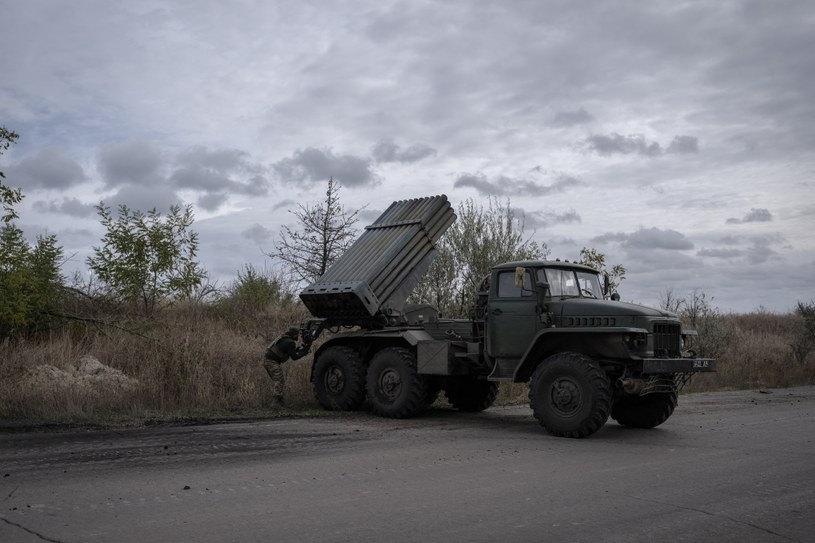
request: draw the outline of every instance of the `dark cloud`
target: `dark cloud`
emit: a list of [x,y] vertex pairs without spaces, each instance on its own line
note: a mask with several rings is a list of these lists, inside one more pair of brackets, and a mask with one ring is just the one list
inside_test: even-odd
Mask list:
[[480,173],[472,174],[467,173],[460,176],[454,183],[455,188],[467,187],[472,188],[484,195],[513,197],[520,196],[541,196],[551,193],[563,191],[581,184],[576,178],[570,176],[562,175],[553,184],[545,185],[533,181],[518,179],[514,179],[504,176],[500,176],[493,181],[488,180],[484,174]]
[[241,231],[240,235],[245,238],[250,240],[259,245],[269,242],[273,236],[273,231],[257,223],[255,223],[248,229]]
[[171,206],[184,204],[174,190],[168,187],[164,186],[153,187],[148,190],[136,185],[128,185],[123,187],[114,195],[104,200],[106,204],[110,205],[114,209],[123,204],[133,210],[137,210],[145,212],[155,209],[161,213],[167,213]]
[[783,246],[787,240],[778,233],[754,236],[727,236],[719,240],[726,248],[703,249],[697,252],[698,256],[726,259],[740,258],[747,264],[760,264],[780,255],[775,247]]
[[697,153],[699,149],[698,142],[698,138],[691,136],[681,135],[674,138],[666,149],[666,153],[676,153],[680,154]]
[[260,166],[249,162],[247,153],[237,150],[209,150],[203,147],[195,147],[178,154],[176,162],[180,167],[171,174],[170,179],[177,188],[199,190],[207,192],[200,198],[208,205],[207,209],[217,209],[225,200],[224,195],[233,194],[240,194],[254,196],[268,195],[269,183],[263,175],[264,169]]
[[96,204],[87,204],[82,202],[76,198],[65,198],[61,202],[53,201],[38,201],[34,203],[34,208],[38,211],[49,213],[57,213],[71,216],[79,218],[83,218],[90,217],[96,214]]
[[39,188],[60,190],[70,188],[87,180],[84,170],[79,164],[55,149],[45,149],[34,155],[26,158],[11,167],[7,170],[5,183],[10,186],[20,187],[26,191]]
[[666,153],[672,153],[685,154],[698,152],[698,139],[691,136],[676,136],[664,151],[659,142],[650,142],[642,135],[637,134],[631,135],[622,135],[618,133],[613,133],[609,135],[591,135],[584,141],[589,150],[601,155],[606,156],[617,154],[636,154],[651,157],[661,156]]
[[738,258],[744,255],[744,251],[739,249],[702,249],[697,252],[698,256],[726,259]]
[[209,211],[215,211],[228,201],[228,195],[222,192],[208,192],[198,197],[197,201],[197,205],[203,209]]
[[382,163],[393,162],[412,163],[436,155],[436,150],[428,145],[420,144],[415,144],[403,150],[401,147],[390,140],[383,140],[376,144],[372,149],[372,154],[374,161]]
[[285,199],[272,206],[272,210],[275,211],[284,208],[294,208],[298,203],[291,199]]
[[756,222],[770,222],[773,220],[773,216],[769,210],[762,208],[752,208],[748,214],[741,219],[735,218],[728,218],[726,221],[727,224],[738,224]]
[[590,241],[598,243],[618,242],[625,248],[640,249],[662,249],[676,251],[690,250],[694,248],[693,243],[683,234],[675,230],[652,227],[653,228],[642,228],[632,233],[608,233],[594,238]]
[[275,171],[285,183],[313,183],[324,182],[331,178],[339,182],[344,186],[353,187],[379,184],[380,179],[372,170],[371,159],[349,155],[335,155],[331,149],[319,149],[310,147],[295,152],[292,157],[283,159],[272,166]]
[[575,111],[560,111],[556,113],[550,124],[559,127],[565,127],[589,123],[593,121],[595,118],[582,107]]
[[756,244],[749,248],[747,251],[746,259],[748,263],[755,264],[760,264],[765,262],[778,255],[778,252],[774,250],[768,245],[760,245]]
[[253,168],[247,163],[248,154],[242,151],[234,149],[211,150],[202,146],[194,146],[178,154],[175,163],[182,167],[193,168],[206,168],[221,172],[226,172]]
[[162,174],[163,162],[160,152],[151,144],[143,141],[132,141],[106,147],[100,151],[98,158],[98,168],[107,186],[114,187],[131,184],[143,187],[163,184],[166,180]]
[[558,224],[580,223],[582,220],[580,216],[574,209],[561,213],[551,211],[527,212],[520,210],[522,214],[525,226],[532,229],[544,228]]

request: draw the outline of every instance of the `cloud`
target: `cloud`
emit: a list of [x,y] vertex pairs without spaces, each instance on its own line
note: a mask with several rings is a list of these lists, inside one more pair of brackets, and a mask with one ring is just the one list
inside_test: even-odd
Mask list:
[[641,228],[632,233],[608,233],[594,238],[590,241],[598,243],[618,242],[625,248],[638,249],[661,249],[677,251],[694,249],[694,244],[683,234],[673,229],[645,228]]
[[79,218],[84,218],[92,216],[96,214],[96,204],[87,204],[82,202],[76,198],[64,198],[60,204],[53,200],[49,201],[38,201],[33,204],[36,210],[45,213],[57,213],[71,216]]
[[484,174],[480,173],[472,174],[467,173],[460,176],[454,183],[454,188],[466,187],[473,188],[480,193],[485,195],[514,197],[519,196],[540,196],[555,192],[561,192],[572,187],[578,186],[582,183],[572,176],[561,175],[553,184],[545,185],[532,181],[520,179],[514,179],[504,176],[500,176],[493,181],[488,180]]
[[698,153],[698,138],[685,135],[681,135],[674,138],[666,149],[666,153],[676,153],[681,154]]
[[567,127],[582,124],[586,124],[593,121],[594,117],[581,107],[580,109],[573,111],[558,111],[550,122],[553,126],[562,127]]
[[372,154],[374,161],[382,163],[393,162],[412,163],[436,155],[436,150],[428,145],[422,144],[415,144],[403,150],[391,140],[382,140],[372,148]]
[[728,218],[726,221],[727,224],[739,224],[755,222],[770,222],[773,220],[773,216],[769,210],[762,208],[752,208],[748,214],[741,219],[735,218]]
[[558,224],[580,223],[582,220],[580,216],[574,209],[561,213],[549,211],[525,212],[521,210],[525,226],[533,229],[544,228]]
[[207,192],[207,193],[200,195],[197,200],[197,205],[203,209],[209,211],[215,211],[228,201],[228,194],[221,192]]
[[744,251],[739,249],[702,249],[697,252],[698,256],[726,259],[738,258],[744,255]]
[[19,186],[26,191],[37,188],[62,190],[70,188],[86,181],[87,177],[82,167],[76,162],[55,149],[48,148],[41,151],[34,155],[24,159],[7,170],[5,183],[10,186]]
[[754,236],[726,236],[718,241],[728,248],[701,249],[697,252],[697,256],[727,259],[742,258],[743,262],[751,264],[761,264],[780,254],[773,247],[785,244],[787,240],[779,233]]
[[103,199],[105,203],[115,209],[121,205],[125,205],[131,209],[146,212],[155,209],[161,213],[167,213],[172,205],[182,205],[182,202],[176,192],[169,187],[163,186],[151,187],[150,190],[144,190],[144,188],[137,185],[128,185],[121,188],[117,193],[110,197]]
[[664,151],[659,142],[648,142],[643,135],[622,135],[618,133],[613,133],[609,135],[591,135],[584,141],[589,150],[603,156],[608,156],[616,154],[636,154],[651,157],[656,157],[668,153],[688,154],[698,152],[698,139],[695,137],[682,135],[674,138]]
[[169,180],[179,189],[190,189],[203,191],[208,194],[225,192],[255,196],[262,196],[267,194],[269,189],[269,182],[263,176],[254,176],[244,181],[235,180],[232,173],[219,171],[204,167],[187,167],[174,171]]
[[241,231],[240,235],[245,238],[250,240],[259,245],[266,243],[273,237],[273,231],[257,223],[255,223],[248,229]]
[[163,184],[165,180],[162,174],[163,161],[160,153],[152,144],[142,141],[132,141],[109,146],[100,150],[97,161],[99,170],[105,182],[108,187],[116,187],[131,184],[142,186],[152,186]]
[[280,209],[294,207],[298,204],[295,200],[291,199],[285,199],[277,203],[272,206],[272,210],[275,211]]
[[331,178],[348,187],[379,185],[380,179],[371,169],[371,159],[349,155],[335,155],[331,149],[320,149],[310,147],[296,151],[290,158],[286,158],[276,163],[272,167],[284,183],[313,183],[324,182]]

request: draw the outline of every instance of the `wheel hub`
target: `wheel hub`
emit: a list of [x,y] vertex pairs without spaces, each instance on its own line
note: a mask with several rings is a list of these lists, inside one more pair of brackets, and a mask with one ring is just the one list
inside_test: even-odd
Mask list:
[[569,414],[577,410],[581,403],[581,396],[579,387],[575,382],[569,379],[562,378],[557,380],[552,384],[551,393],[551,402],[554,408],[565,414]]
[[398,372],[392,369],[386,369],[380,374],[378,382],[380,391],[385,399],[392,401],[398,397],[401,391],[402,385],[402,381]]
[[326,372],[325,379],[326,389],[333,394],[337,394],[341,393],[345,385],[344,373],[339,367],[333,366]]

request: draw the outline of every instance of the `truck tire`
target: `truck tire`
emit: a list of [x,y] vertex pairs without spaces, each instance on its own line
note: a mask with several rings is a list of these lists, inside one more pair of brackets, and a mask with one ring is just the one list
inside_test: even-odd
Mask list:
[[398,347],[388,347],[376,353],[370,363],[367,374],[367,392],[372,411],[381,416],[391,418],[410,418],[424,409],[425,389],[422,377],[418,374],[416,359],[409,349]]
[[329,410],[355,410],[361,405],[365,398],[365,373],[364,366],[358,353],[348,346],[332,346],[320,353],[314,363],[312,376],[316,398],[323,408]]
[[607,421],[611,407],[611,390],[609,381],[606,375],[590,358],[578,353],[560,353],[548,357],[536,368],[531,377],[529,397],[534,416],[545,429],[553,435],[564,437],[584,438],[598,431]]
[[493,405],[498,393],[498,382],[482,381],[466,378],[450,379],[445,388],[445,395],[448,401],[453,407],[462,411],[471,412],[478,412],[483,411]]
[[676,391],[668,392],[654,393],[643,396],[635,396],[627,395],[613,403],[610,416],[621,425],[629,427],[647,429],[656,427],[665,422],[672,414],[678,404],[678,395]]

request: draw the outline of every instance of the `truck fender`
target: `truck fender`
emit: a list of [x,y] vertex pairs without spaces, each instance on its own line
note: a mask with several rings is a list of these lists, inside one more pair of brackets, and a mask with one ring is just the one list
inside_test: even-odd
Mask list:
[[622,339],[625,334],[644,334],[648,331],[642,328],[624,327],[599,327],[588,329],[584,327],[564,328],[551,327],[542,330],[537,334],[522,357],[514,373],[513,381],[518,382],[528,381],[538,364],[553,354],[564,352],[577,352],[592,358],[631,360],[631,355]]
[[321,352],[333,346],[340,345],[347,346],[358,352],[366,363],[372,358],[375,353],[384,348],[394,346],[411,348],[414,352],[419,344],[423,342],[434,341],[432,337],[425,330],[408,329],[404,330],[372,331],[360,331],[344,332],[332,335],[317,350],[314,355],[315,360]]

